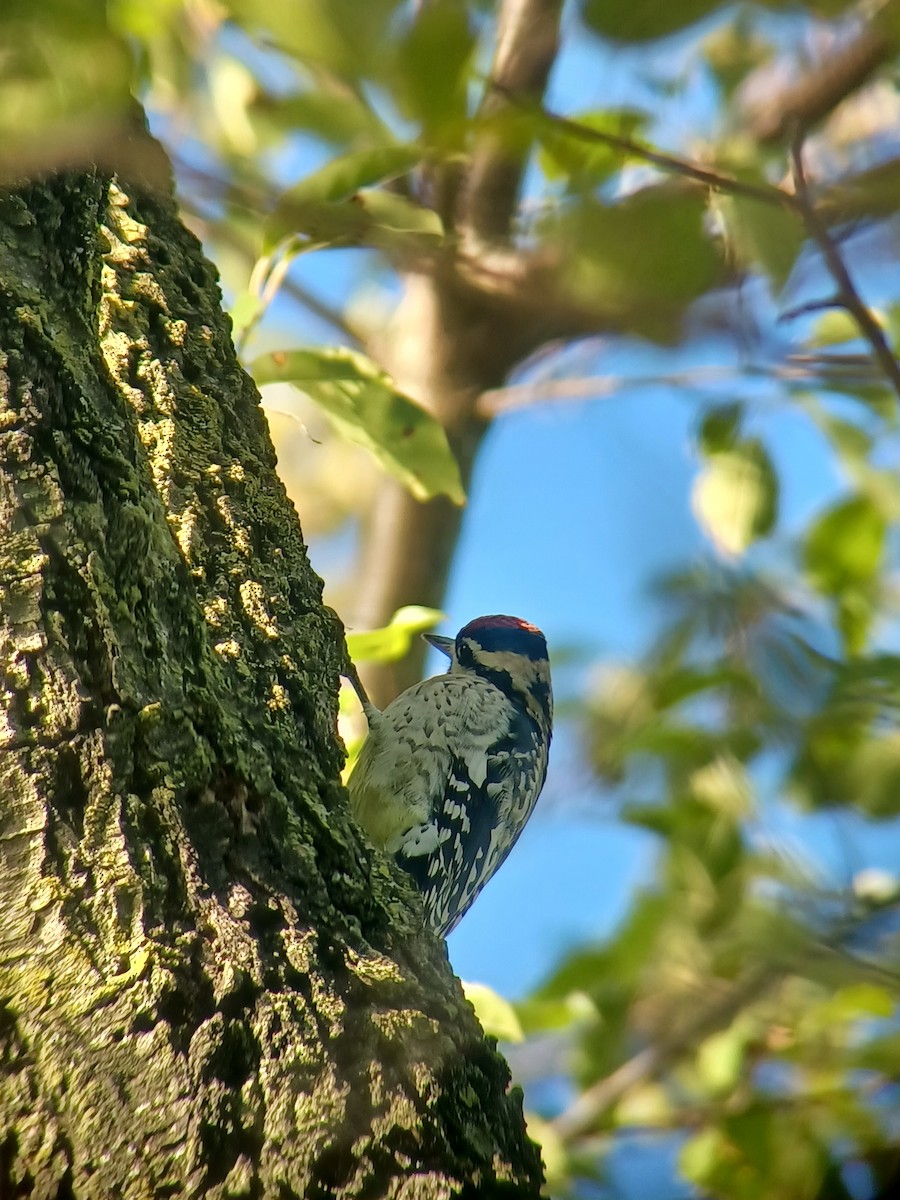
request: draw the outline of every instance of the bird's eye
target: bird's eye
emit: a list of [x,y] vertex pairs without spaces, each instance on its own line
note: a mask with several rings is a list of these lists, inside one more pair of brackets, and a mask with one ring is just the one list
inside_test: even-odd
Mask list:
[[456,657],[457,661],[461,666],[470,667],[474,665],[474,656],[472,644],[469,639],[461,639],[457,642],[456,651]]

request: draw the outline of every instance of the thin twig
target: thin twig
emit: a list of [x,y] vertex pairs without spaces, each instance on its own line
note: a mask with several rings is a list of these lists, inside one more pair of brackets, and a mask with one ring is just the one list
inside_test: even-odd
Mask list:
[[541,117],[556,128],[579,140],[603,145],[659,167],[667,172],[691,179],[717,191],[752,198],[769,205],[794,210],[798,207],[796,198],[788,192],[772,185],[751,183],[701,166],[689,160],[651,149],[625,137],[592,128],[541,106],[530,104],[521,96],[512,94],[495,82],[494,89],[503,93],[511,103]]
[[900,364],[895,357],[879,324],[858,293],[839,250],[829,231],[821,219],[811,199],[803,162],[803,135],[794,138],[791,148],[791,164],[797,206],[809,236],[819,247],[825,264],[837,287],[837,302],[855,319],[862,335],[869,344],[875,359],[900,398]]
[[[792,383],[821,376],[822,370],[854,372],[853,378],[865,384],[879,381],[881,375],[873,376],[874,369],[869,355],[814,354],[793,354],[780,364],[698,367],[689,371],[633,376],[611,375],[579,376],[514,384],[487,390],[478,399],[477,412],[488,421],[508,412],[541,404],[564,401],[594,400],[620,396],[629,389],[664,387],[692,390],[719,386],[738,377],[754,377]],[[784,317],[796,315],[796,310]]]
[[774,968],[767,965],[751,971],[725,995],[700,1011],[679,1033],[665,1037],[641,1050],[616,1070],[590,1087],[577,1098],[572,1105],[552,1122],[554,1130],[564,1140],[571,1140],[590,1130],[604,1114],[635,1085],[656,1076],[681,1053],[694,1046],[708,1035],[728,1025],[746,1005],[761,997],[782,974]]

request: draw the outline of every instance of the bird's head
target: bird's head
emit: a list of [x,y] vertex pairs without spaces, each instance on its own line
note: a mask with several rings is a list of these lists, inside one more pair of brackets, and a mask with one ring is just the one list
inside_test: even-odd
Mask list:
[[464,626],[454,639],[430,634],[424,634],[426,640],[450,659],[449,673],[475,674],[487,679],[527,711],[540,724],[549,729],[552,723],[552,697],[547,647],[544,635],[537,627],[519,618],[503,615],[477,617]]

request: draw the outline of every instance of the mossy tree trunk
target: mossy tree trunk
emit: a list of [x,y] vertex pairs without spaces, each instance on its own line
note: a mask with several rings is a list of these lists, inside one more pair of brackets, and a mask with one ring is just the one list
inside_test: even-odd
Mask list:
[[537,1195],[540,1166],[503,1061],[486,1041],[408,887],[359,841],[338,782],[342,751],[334,730],[341,630],[322,602],[295,513],[282,488],[255,389],[236,364],[214,272],[176,216],[169,194],[86,173],[36,184],[0,197],[0,927],[0,1195],[111,1197]]

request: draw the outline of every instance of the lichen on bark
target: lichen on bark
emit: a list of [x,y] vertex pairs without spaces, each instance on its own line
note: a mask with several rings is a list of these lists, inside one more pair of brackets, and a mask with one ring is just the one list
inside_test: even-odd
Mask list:
[[540,1167],[502,1060],[484,1038],[408,886],[364,845],[350,820],[339,780],[342,751],[334,729],[341,634],[307,559],[299,522],[283,490],[255,390],[235,359],[213,269],[179,222],[168,194],[89,173],[29,185],[0,197],[0,656],[3,695],[0,770],[0,1194],[46,1196],[362,1196],[537,1195]]

